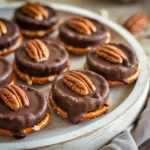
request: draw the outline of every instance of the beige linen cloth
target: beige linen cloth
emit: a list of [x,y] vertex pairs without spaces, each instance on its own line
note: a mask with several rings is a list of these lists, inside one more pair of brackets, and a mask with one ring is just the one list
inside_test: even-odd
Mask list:
[[100,149],[101,150],[139,150],[150,150],[150,92],[147,101],[145,108],[139,117],[135,124],[134,128],[130,131],[128,129],[119,135],[115,138],[107,145]]

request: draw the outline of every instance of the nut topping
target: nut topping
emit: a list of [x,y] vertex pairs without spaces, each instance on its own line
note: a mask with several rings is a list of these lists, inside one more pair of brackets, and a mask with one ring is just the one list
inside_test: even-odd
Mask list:
[[41,21],[48,18],[49,14],[47,10],[47,9],[40,5],[36,3],[27,3],[27,4],[23,6],[21,10],[22,10],[23,13],[35,19],[36,20]]
[[110,62],[117,63],[121,63],[119,64],[123,63],[124,60],[127,60],[127,57],[126,56],[120,49],[115,46],[111,45],[106,45],[99,47],[96,52],[98,56],[99,56],[104,59]]
[[130,17],[127,21],[124,26],[126,27],[124,28],[127,28],[131,33],[135,33],[139,32],[147,26],[148,22],[148,16],[144,13],[136,13],[136,14]]
[[29,106],[29,100],[27,96],[23,90],[19,87],[15,85],[10,85],[8,86],[7,86],[1,89],[0,94],[0,96],[3,101],[7,106],[13,110],[19,110],[17,109],[25,107]]
[[96,90],[95,86],[94,86],[89,78],[83,74],[77,71],[72,71],[64,75],[63,80],[64,83],[73,91],[81,95],[84,95],[85,96],[89,94],[90,93],[94,92]]
[[1,20],[0,23],[0,36],[1,36],[7,33],[7,28],[3,22]]
[[93,34],[92,33],[92,32],[96,32],[97,30],[94,24],[89,20],[85,18],[81,17],[74,17],[68,21],[67,24],[73,29],[82,34],[89,35]]
[[39,62],[47,60],[49,57],[49,50],[47,46],[41,41],[37,39],[33,40],[31,40],[26,43],[25,49],[29,57],[33,59],[34,61]]

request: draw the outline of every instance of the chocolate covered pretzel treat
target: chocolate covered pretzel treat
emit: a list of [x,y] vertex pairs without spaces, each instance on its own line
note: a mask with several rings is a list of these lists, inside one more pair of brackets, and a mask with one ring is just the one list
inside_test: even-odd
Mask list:
[[57,15],[57,12],[52,8],[51,7],[42,5],[38,3],[26,3],[26,4],[22,6],[15,11],[14,19],[21,29],[22,34],[25,36],[33,38],[34,37],[38,38],[39,37],[43,37],[54,31],[59,27],[61,23]]
[[129,48],[122,44],[107,44],[97,48],[90,52],[87,56],[86,63],[84,67],[85,70],[90,70],[95,72],[98,74],[102,75],[108,82],[110,86],[120,86],[125,84],[129,84],[133,82],[138,78],[140,71],[139,67],[139,63],[135,54]]
[[20,87],[16,85],[10,85],[5,87],[0,90],[0,133],[1,135],[12,136],[19,139],[24,138],[26,135],[39,131],[45,127],[50,121],[51,116],[50,115],[50,110],[49,110],[46,96],[32,88],[27,86],[22,86]]
[[84,54],[88,52],[94,48],[92,47],[98,47],[96,46],[102,45],[106,43],[109,43],[111,39],[111,36],[109,32],[104,25],[99,22],[96,20],[79,16],[75,16],[69,19],[60,26],[58,39],[59,43],[63,45],[68,51],[74,54]]
[[68,70],[70,65],[69,58],[69,56],[67,52],[63,47],[59,45],[55,42],[49,41],[50,40],[43,41],[36,39],[32,40],[29,40],[27,43],[17,50],[15,54],[14,69],[19,78],[25,81],[30,85],[35,84],[42,84],[47,83],[53,81],[56,76],[62,72],[64,72]]
[[21,45],[22,41],[22,37],[19,29],[17,25],[12,21],[11,21],[4,19],[0,18],[0,55],[3,56],[8,54],[14,51]]
[[16,82],[16,78],[13,72],[13,68],[11,64],[4,58],[1,56],[0,57],[0,89],[5,86],[11,84],[15,84]]
[[75,70],[60,74],[54,81],[52,85],[52,89],[49,96],[50,104],[54,111],[55,111],[61,116],[68,119],[72,124],[77,123],[82,120],[87,120],[91,119],[96,118],[108,112],[109,110],[109,103],[108,99],[109,91],[109,87],[107,81],[101,76],[93,72],[89,71],[78,71]]

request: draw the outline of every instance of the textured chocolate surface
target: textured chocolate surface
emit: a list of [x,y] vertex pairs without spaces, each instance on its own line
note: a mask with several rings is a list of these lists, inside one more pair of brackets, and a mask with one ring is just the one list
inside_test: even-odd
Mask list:
[[87,65],[88,69],[97,73],[101,75],[108,80],[117,81],[121,81],[125,83],[126,83],[126,81],[125,79],[130,76],[135,72],[137,64],[137,58],[135,54],[129,48],[122,44],[112,44],[116,46],[120,49],[120,50],[124,52],[124,53],[127,57],[128,58],[129,66],[124,63],[122,64],[117,64],[109,62],[108,61],[103,59],[96,54],[96,50],[94,50],[87,54]]
[[5,34],[1,36],[0,37],[0,50],[2,50],[7,49],[15,44],[16,44],[17,41],[20,35],[20,31],[17,25],[12,21],[10,21],[3,19],[0,18],[0,22],[1,21],[4,23],[7,28],[7,34]]
[[25,50],[25,47],[23,46],[16,51],[15,56],[16,63],[20,70],[25,73],[31,76],[42,77],[49,76],[54,74],[58,74],[64,70],[67,66],[67,63],[69,56],[66,50],[61,46],[54,42],[48,40],[44,42],[47,46],[48,47],[50,52],[50,56],[49,56],[48,60],[40,62],[36,62],[30,58],[27,54]]
[[49,7],[42,5],[44,7],[48,10],[49,14],[49,17],[46,19],[45,19],[42,21],[35,20],[35,19],[28,16],[24,14],[21,10],[22,7],[18,8],[15,12],[15,14],[14,19],[19,26],[23,29],[32,30],[43,30],[51,28],[51,27],[57,23],[59,19],[57,15],[57,12],[53,9],[50,7]]
[[0,88],[1,88],[9,84],[10,84],[10,83],[12,80],[12,76],[13,68],[11,64],[4,58],[0,56]]
[[41,93],[37,91],[30,87],[26,86],[21,86],[21,87],[27,95],[29,99],[29,106],[27,107],[22,108],[15,111],[10,109],[9,107],[4,104],[2,100],[0,100],[0,128],[3,128],[9,130],[14,133],[14,137],[23,137],[25,136],[23,131],[27,128],[35,125],[42,120],[45,116],[48,110],[47,98]]
[[106,81],[103,77],[93,72],[89,71],[79,71],[85,75],[92,81],[93,85],[95,85],[96,89],[96,91],[86,96],[83,96],[78,94],[74,92],[64,84],[63,79],[64,74],[59,75],[54,81],[52,85],[52,97],[58,106],[67,112],[69,121],[72,123],[78,123],[82,116],[88,112],[90,112],[96,110],[104,105],[108,97],[109,91],[108,83]]
[[95,32],[90,35],[86,35],[79,33],[73,29],[68,26],[67,23],[68,22],[63,23],[60,28],[59,32],[59,36],[62,41],[68,45],[70,45],[76,47],[84,48],[89,47],[93,47],[104,44],[106,40],[108,31],[104,25],[103,25],[99,22],[95,20],[91,19],[90,19],[96,27],[97,28],[97,32]]

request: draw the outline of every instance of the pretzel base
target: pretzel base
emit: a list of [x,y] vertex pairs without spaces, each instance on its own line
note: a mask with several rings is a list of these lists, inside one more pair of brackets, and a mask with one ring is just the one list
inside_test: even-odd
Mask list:
[[[20,71],[15,62],[15,60],[13,64],[13,65],[15,73],[16,73],[18,77],[24,81],[25,81],[29,84],[27,85],[38,84],[44,84],[50,82],[52,82],[55,78],[57,75],[57,74],[52,75],[44,77],[40,77],[30,76],[29,75],[24,73]],[[64,72],[68,71],[70,66],[70,60],[68,60],[67,65],[67,67],[62,71]]]
[[[101,115],[105,114],[109,111],[110,107],[110,105],[109,100],[107,100],[105,105],[98,109],[92,112],[87,113],[80,119],[81,121],[85,120],[94,119],[101,116]],[[52,94],[50,92],[49,98],[50,104],[52,108],[58,115],[62,116],[62,117],[67,119],[68,118],[67,116],[67,112],[60,108],[55,102],[52,98]]]
[[1,50],[0,51],[0,55],[2,56],[9,55],[7,54],[14,52],[19,46],[20,48],[21,43],[22,45],[22,39],[23,41],[22,35],[20,35],[17,41],[14,45],[7,49]]
[[31,30],[21,29],[22,34],[27,37],[32,38],[41,38],[46,36],[50,33],[51,33],[57,29],[57,27],[58,29],[61,24],[61,21],[58,21],[54,26],[48,29],[44,30],[35,30],[37,31]]
[[[48,111],[44,118],[37,124],[32,127],[30,127],[24,130],[24,132],[25,136],[29,134],[31,134],[35,132],[39,131],[45,127],[47,126],[50,121],[51,117],[50,110],[48,110]],[[1,128],[0,129],[0,135],[13,136],[14,136],[14,133],[8,130]]]
[[14,72],[12,75],[12,82],[11,80],[10,85],[15,84],[16,84],[16,76]]
[[[69,52],[73,54],[80,55],[88,53],[89,51],[93,49],[93,47],[89,47],[85,48],[74,47],[70,45],[68,45],[62,41],[60,37],[58,36],[57,40],[58,42],[59,43],[65,47],[68,51]],[[107,40],[106,38],[105,44],[109,43],[111,40],[111,36],[109,32],[107,35]]]
[[[140,73],[140,67],[138,62],[137,65],[137,66],[134,74],[125,79],[126,81],[126,83],[119,81],[113,81],[109,80],[107,81],[109,85],[109,87],[116,87],[121,86],[127,84],[129,84],[137,80],[138,77]],[[87,64],[85,62],[84,69],[84,70],[88,70]]]

